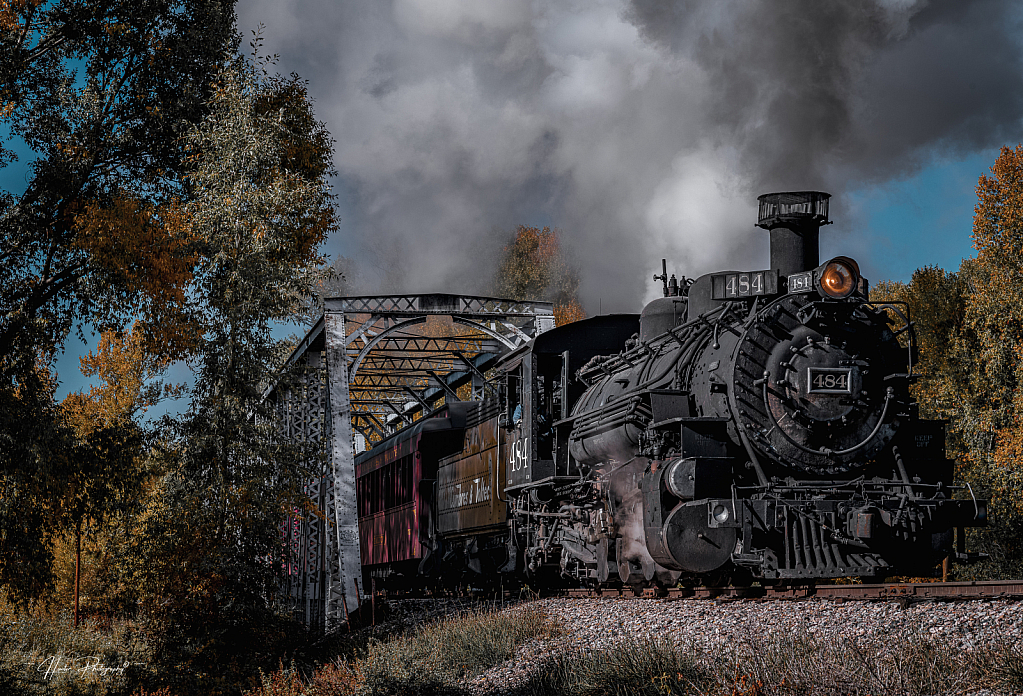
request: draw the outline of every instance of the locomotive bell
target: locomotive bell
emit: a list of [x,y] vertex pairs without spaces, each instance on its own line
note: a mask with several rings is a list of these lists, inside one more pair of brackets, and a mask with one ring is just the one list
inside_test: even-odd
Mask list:
[[781,277],[813,269],[819,265],[819,228],[830,223],[828,218],[830,194],[816,191],[766,193],[758,197],[759,205],[757,226],[770,231],[770,258],[771,268],[778,271]]

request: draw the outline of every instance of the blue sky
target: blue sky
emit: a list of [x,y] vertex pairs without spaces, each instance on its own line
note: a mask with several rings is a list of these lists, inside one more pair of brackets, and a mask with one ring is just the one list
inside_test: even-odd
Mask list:
[[[874,282],[881,280],[896,280],[906,282],[917,268],[932,265],[955,271],[964,258],[975,255],[971,239],[974,206],[976,202],[975,188],[981,175],[990,173],[990,167],[999,153],[996,148],[955,160],[939,160],[908,179],[851,191],[844,195],[866,225],[861,233],[867,238],[866,253],[859,258],[865,274]],[[834,254],[829,254],[828,229],[822,229],[822,258],[841,253],[841,249],[834,249]],[[860,234],[859,230],[849,230],[849,234]]]

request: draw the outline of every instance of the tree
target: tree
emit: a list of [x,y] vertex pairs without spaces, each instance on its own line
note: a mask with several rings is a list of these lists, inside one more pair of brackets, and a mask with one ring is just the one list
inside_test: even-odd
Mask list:
[[[48,538],[60,521],[58,505],[67,491],[67,475],[72,471],[74,435],[63,425],[54,398],[56,383],[47,367],[45,358],[40,358],[30,370],[23,373],[17,382],[0,391],[0,461],[4,465],[0,470],[0,587],[10,599],[23,603],[48,591],[52,585],[51,560]],[[0,356],[0,362],[8,359]]]
[[523,300],[546,300],[554,302],[555,318],[559,326],[586,317],[577,296],[579,282],[578,273],[569,263],[560,245],[557,229],[520,226],[516,228],[512,241],[504,247],[493,289],[497,295]]
[[968,266],[971,291],[966,314],[966,327],[977,338],[969,354],[974,366],[961,417],[967,435],[968,460],[990,492],[996,522],[990,551],[1003,570],[1019,573],[1023,568],[1023,406],[1023,296],[1023,144],[1013,149],[1003,147],[988,176],[982,175],[977,186],[978,202],[975,208],[973,236],[978,255]]
[[77,392],[68,395],[60,405],[64,417],[77,436],[79,448],[78,464],[67,482],[69,488],[65,513],[74,537],[75,556],[73,594],[75,626],[79,616],[79,591],[81,572],[81,548],[83,525],[101,527],[107,514],[127,511],[138,496],[147,477],[140,445],[144,435],[135,418],[165,398],[176,398],[183,394],[185,385],[165,385],[156,379],[169,367],[170,359],[149,353],[141,323],[136,321],[130,332],[124,333],[108,330],[103,332],[97,351],[80,358],[82,374],[87,377],[99,377],[101,384],[90,388],[88,394]]
[[948,419],[948,454],[958,460],[957,477],[970,483],[974,494],[991,499],[991,528],[969,531],[970,544],[990,554],[992,560],[974,573],[1016,577],[1023,569],[1023,395],[1019,392],[1023,381],[1023,144],[1014,149],[1003,148],[990,173],[978,182],[973,234],[977,257],[963,262],[957,274],[928,266],[915,272],[910,283],[881,283],[870,293],[873,300],[907,302],[916,326],[920,358],[917,370],[923,377],[914,389],[923,417]]
[[917,353],[913,370],[920,380],[910,388],[920,406],[921,417],[931,419],[945,419],[952,418],[960,404],[962,393],[969,383],[971,364],[962,353],[967,346],[966,313],[970,295],[968,272],[952,273],[934,266],[927,266],[914,272],[909,283],[882,281],[870,290],[872,301],[904,303],[914,324]]
[[[205,116],[212,77],[235,47],[233,3],[216,0],[117,0],[101,3],[90,0],[6,0],[0,4],[0,120],[36,153],[24,193],[0,192],[0,360],[0,554],[16,562],[0,561],[0,587],[15,588],[21,594],[48,582],[49,560],[40,536],[58,517],[38,517],[61,501],[65,483],[75,475],[82,442],[64,423],[45,377],[50,360],[70,331],[121,326],[140,317],[149,346],[161,355],[180,356],[189,352],[195,334],[187,287],[191,280],[196,244],[179,220],[189,195],[179,136]],[[11,150],[0,148],[0,166],[15,158]]]
[[314,119],[304,84],[297,78],[262,78],[250,63],[238,59],[223,69],[212,102],[210,116],[186,135],[192,200],[182,208],[181,224],[202,244],[194,271],[195,293],[202,296],[202,310],[197,317],[202,342],[191,364],[196,375],[189,412],[168,432],[158,454],[167,472],[137,520],[139,531],[131,540],[123,564],[147,614],[161,627],[164,650],[200,672],[231,680],[230,670],[251,666],[248,646],[273,644],[278,617],[275,600],[280,581],[281,523],[286,512],[309,504],[301,489],[316,458],[312,448],[290,443],[276,430],[276,415],[262,397],[266,386],[281,377],[272,365],[281,343],[272,337],[272,322],[287,321],[311,296],[321,262],[316,249],[334,224],[333,197],[326,180],[331,170],[331,140],[322,124]]
[[120,332],[110,329],[103,331],[96,351],[80,358],[81,370],[84,377],[98,377],[102,383],[90,387],[89,393],[73,392],[64,399],[61,406],[65,416],[80,438],[84,439],[94,430],[131,422],[164,399],[177,399],[186,392],[184,384],[165,384],[157,378],[165,373],[171,362],[169,358],[157,355],[148,350],[144,326],[137,320],[129,332]]
[[[0,90],[4,105],[0,113],[14,135],[23,139],[38,154],[25,192],[18,197],[6,192],[0,205],[0,228],[3,232],[0,269],[7,280],[1,292],[5,311],[0,327],[0,353],[37,346],[52,350],[76,322],[117,323],[140,313],[163,319],[179,310],[188,273],[187,239],[176,238],[167,231],[183,191],[180,133],[204,116],[211,76],[236,44],[231,3],[202,0],[126,0],[104,3],[81,0],[42,3],[37,0],[7,0],[0,15]],[[153,321],[149,328],[158,333],[165,323]]]
[[[79,541],[83,524],[101,523],[108,514],[124,508],[137,493],[143,475],[137,464],[144,433],[131,418],[134,408],[128,405],[134,400],[124,393],[131,383],[110,383],[117,373],[124,374],[136,366],[123,365],[126,369],[109,371],[103,361],[109,359],[110,346],[121,342],[107,335],[98,355],[83,358],[83,371],[88,371],[87,363],[100,369],[107,384],[92,390],[92,397],[72,393],[57,409],[52,406],[56,383],[42,362],[38,366],[39,393],[46,396],[37,406],[53,419],[44,429],[50,437],[39,441],[40,464],[45,468],[40,472],[7,471],[4,477],[3,512],[8,521],[0,536],[7,551],[0,562],[3,578],[16,599],[38,598],[46,594],[52,582],[50,563],[53,545],[70,529]],[[112,401],[96,397],[111,390],[121,397]],[[135,388],[136,402],[144,387],[140,382]]]
[[[354,260],[344,256],[338,256],[327,265],[314,283],[313,294],[311,300],[300,308],[296,316],[298,320],[307,324],[311,324],[318,320],[324,311],[324,303],[327,298],[348,296],[359,292],[360,274],[358,266]],[[300,339],[296,335],[295,344]]]

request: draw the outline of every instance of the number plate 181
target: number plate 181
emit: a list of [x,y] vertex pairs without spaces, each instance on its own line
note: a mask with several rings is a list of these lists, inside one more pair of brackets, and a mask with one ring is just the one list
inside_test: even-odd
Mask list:
[[828,368],[808,367],[808,393],[848,394],[852,392],[852,368]]

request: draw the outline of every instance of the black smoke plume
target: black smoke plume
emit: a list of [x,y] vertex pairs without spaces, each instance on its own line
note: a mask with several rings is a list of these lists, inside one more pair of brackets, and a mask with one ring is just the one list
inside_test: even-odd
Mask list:
[[478,292],[486,286],[505,233],[518,224],[560,227],[583,272],[582,296],[590,311],[637,311],[640,301],[658,291],[650,278],[665,255],[674,271],[692,276],[725,267],[761,267],[767,260],[767,239],[754,227],[756,194],[770,191],[814,188],[834,193],[833,218],[841,222],[823,234],[844,235],[857,252],[853,211],[843,208],[843,193],[910,175],[935,157],[958,156],[1020,140],[1023,97],[1018,3],[1007,0],[547,0],[541,3],[521,0],[247,0],[239,6],[241,28],[267,24],[267,51],[283,55],[282,68],[309,77],[319,111],[337,140],[338,189],[344,226],[333,253],[357,258],[381,290]]

